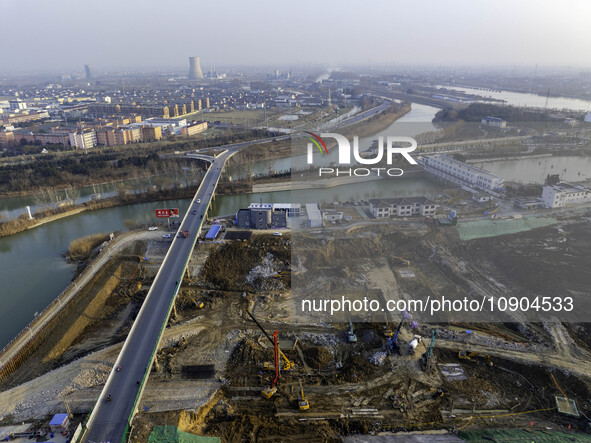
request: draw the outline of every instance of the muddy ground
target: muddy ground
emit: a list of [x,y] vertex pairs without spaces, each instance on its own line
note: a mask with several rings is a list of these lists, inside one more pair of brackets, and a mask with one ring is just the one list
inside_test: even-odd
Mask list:
[[[564,392],[587,416],[590,408],[591,358],[587,324],[531,323],[516,321],[502,323],[422,322],[413,330],[407,320],[400,329],[400,354],[388,352],[383,322],[395,330],[401,317],[393,315],[370,322],[354,321],[357,343],[347,342],[348,322],[335,322],[313,315],[302,318],[294,309],[295,283],[320,295],[356,293],[390,300],[417,294],[434,295],[451,292],[472,295],[479,290],[496,295],[514,291],[554,291],[583,292],[587,281],[580,261],[589,258],[588,227],[583,220],[568,220],[554,226],[516,235],[461,242],[454,229],[439,229],[423,224],[340,227],[292,236],[253,235],[251,240],[203,244],[198,247],[176,304],[177,314],[168,324],[182,331],[174,340],[164,341],[158,355],[159,369],[152,372],[140,408],[141,412],[134,421],[132,441],[145,441],[156,424],[178,425],[181,430],[202,435],[219,436],[225,441],[336,441],[349,434],[399,430],[452,429],[463,427],[524,427],[532,421],[537,428],[569,426],[585,431],[587,421],[556,414],[554,397]],[[28,361],[9,384],[15,385],[99,348],[123,341],[167,246],[165,242],[139,243],[111,263],[93,283],[73,320],[56,328],[56,335],[42,344],[35,360]],[[282,351],[296,368],[282,372],[277,393],[269,400],[262,399],[261,390],[270,385],[275,372],[264,370],[264,363],[273,361],[273,347],[244,310],[252,312],[268,333],[278,330]],[[437,330],[431,371],[423,371],[419,359],[427,349],[433,329]],[[442,374],[444,364],[458,364],[466,378],[452,381]],[[300,381],[311,406],[309,411],[299,411]],[[520,278],[520,272],[531,273],[532,261],[546,270],[536,277]],[[406,349],[416,333],[424,338],[413,354]],[[484,356],[461,360],[458,351],[476,351]],[[519,260],[528,243],[532,245],[531,260]],[[570,280],[556,278],[554,272],[569,272]],[[150,263],[139,264],[139,256],[151,257]],[[414,278],[403,278],[401,271],[413,271]],[[297,262],[292,262],[292,246],[297,248]],[[560,257],[559,267],[550,266]],[[574,272],[567,271],[571,259]]]

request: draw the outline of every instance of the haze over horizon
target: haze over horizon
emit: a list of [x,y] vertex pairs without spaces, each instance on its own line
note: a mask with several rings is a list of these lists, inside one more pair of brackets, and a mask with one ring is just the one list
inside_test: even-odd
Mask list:
[[101,1],[100,6],[74,0],[8,0],[3,3],[4,37],[0,44],[2,58],[1,73],[81,71],[84,64],[91,64],[95,70],[129,69],[160,66],[175,69],[187,67],[188,56],[201,56],[202,67],[239,65],[298,66],[310,64],[328,66],[351,65],[496,65],[574,67],[591,67],[588,56],[591,40],[587,22],[591,14],[591,2],[575,0],[560,3],[543,0],[480,2],[465,0],[406,2],[382,0],[366,3],[361,9],[357,2],[313,2],[309,0],[280,4],[266,0],[254,4],[236,3],[229,7],[212,2],[200,3],[184,0],[164,4],[156,0]]

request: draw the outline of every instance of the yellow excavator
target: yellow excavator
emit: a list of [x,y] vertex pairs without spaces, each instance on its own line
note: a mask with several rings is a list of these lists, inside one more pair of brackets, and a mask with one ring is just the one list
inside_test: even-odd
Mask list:
[[305,398],[302,383],[300,379],[300,392],[301,394],[299,400],[299,409],[300,411],[304,411],[309,410],[310,406],[309,401]]
[[396,263],[406,266],[410,266],[411,264],[412,263],[408,260],[401,257],[395,256],[391,256],[391,259]]
[[472,360],[476,357],[478,357],[482,358],[486,360],[488,365],[492,367],[493,365],[490,355],[480,353],[476,352],[466,351],[459,351],[458,354],[458,358],[464,360]]

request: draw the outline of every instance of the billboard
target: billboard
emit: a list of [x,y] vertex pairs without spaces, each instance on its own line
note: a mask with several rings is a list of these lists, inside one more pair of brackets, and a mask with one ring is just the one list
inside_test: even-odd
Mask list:
[[171,209],[156,209],[155,212],[157,218],[179,217],[179,209],[177,208],[173,208]]

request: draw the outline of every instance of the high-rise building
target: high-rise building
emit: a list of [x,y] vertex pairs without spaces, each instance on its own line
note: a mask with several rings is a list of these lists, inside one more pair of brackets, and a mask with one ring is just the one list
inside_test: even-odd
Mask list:
[[200,61],[199,57],[189,57],[189,70],[188,79],[191,80],[203,79],[204,78],[200,65]]
[[87,64],[85,66],[85,75],[87,80],[91,80],[93,77],[92,72],[91,65]]

